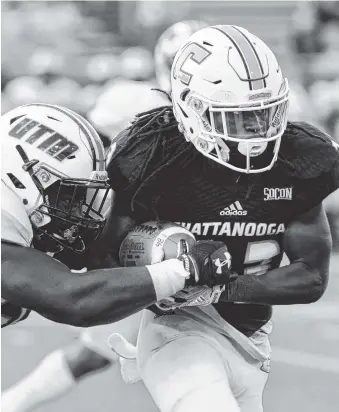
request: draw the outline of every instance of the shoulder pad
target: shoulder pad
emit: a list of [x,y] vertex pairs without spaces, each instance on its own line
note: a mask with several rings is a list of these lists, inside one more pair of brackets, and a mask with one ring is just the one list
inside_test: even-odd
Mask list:
[[150,121],[146,120],[143,125],[132,125],[127,129],[122,132],[113,140],[111,148],[108,153],[109,158],[106,164],[112,188],[116,191],[134,190],[136,185],[140,185],[157,170],[166,164],[175,162],[178,167],[180,162],[180,155],[186,147],[191,145],[185,141],[184,137],[180,135],[177,124],[172,113],[168,112],[163,115]]
[[339,167],[339,155],[338,144],[328,135],[317,128],[305,122],[297,122],[293,123],[289,123],[283,135],[278,159],[289,162],[291,173],[296,177],[302,179],[312,179],[331,172],[335,169]]
[[111,186],[116,192],[125,191],[136,182],[149,153],[154,140],[152,136],[141,140],[135,138],[138,137],[131,133],[131,127],[121,132],[112,142],[106,156],[106,164]]
[[15,193],[2,182],[1,211],[1,240],[28,247],[31,245],[33,237],[33,231],[31,223],[24,207],[21,201]]

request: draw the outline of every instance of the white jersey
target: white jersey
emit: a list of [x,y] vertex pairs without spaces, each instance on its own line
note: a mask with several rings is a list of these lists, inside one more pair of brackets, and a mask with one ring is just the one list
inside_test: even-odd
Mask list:
[[[1,184],[1,240],[4,242],[12,243],[26,247],[30,247],[33,239],[33,229],[21,199],[2,181]],[[17,306],[3,299],[1,301],[2,310],[1,323],[2,327],[18,322],[28,316],[29,310]]]
[[33,239],[33,231],[32,226],[21,199],[2,181],[1,186],[1,240],[17,244],[23,246],[30,247]]

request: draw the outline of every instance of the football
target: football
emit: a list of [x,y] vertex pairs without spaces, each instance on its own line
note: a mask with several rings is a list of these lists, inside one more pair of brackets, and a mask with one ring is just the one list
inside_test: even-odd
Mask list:
[[178,244],[181,239],[185,240],[188,248],[192,247],[196,242],[193,234],[181,226],[171,222],[161,222],[151,221],[139,225],[133,228],[127,235],[121,244],[119,254],[120,264],[123,266],[143,266],[169,259],[176,258],[178,253]]

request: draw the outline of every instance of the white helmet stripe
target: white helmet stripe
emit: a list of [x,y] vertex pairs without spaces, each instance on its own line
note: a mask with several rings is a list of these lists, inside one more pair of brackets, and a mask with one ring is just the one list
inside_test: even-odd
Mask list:
[[104,171],[105,169],[105,154],[102,141],[101,140],[97,132],[92,124],[87,120],[81,117],[81,116],[74,112],[70,111],[72,113],[82,120],[84,124],[89,130],[91,139],[93,142],[94,149],[96,153],[96,157],[97,165],[99,171]]
[[254,49],[245,35],[239,30],[233,26],[215,26],[211,27],[226,35],[234,45],[238,52],[243,62],[247,76],[248,81],[250,90],[261,89],[265,87],[263,77],[264,77],[261,64],[259,64],[258,60],[258,56]]
[[255,55],[260,68],[261,73],[263,78],[263,87],[265,87],[267,86],[265,77],[266,78],[268,74],[267,72],[266,76],[259,56],[255,48],[247,36],[240,30],[235,26],[231,26],[233,27],[241,33],[247,41],[252,49]]

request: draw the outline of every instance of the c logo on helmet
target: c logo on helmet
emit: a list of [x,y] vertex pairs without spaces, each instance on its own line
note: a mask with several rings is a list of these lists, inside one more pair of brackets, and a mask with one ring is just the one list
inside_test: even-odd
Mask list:
[[177,61],[173,71],[173,75],[174,79],[179,78],[181,82],[187,86],[189,85],[191,80],[193,76],[192,74],[184,70],[183,67],[187,60],[192,59],[195,63],[200,64],[212,53],[200,45],[196,43],[189,43],[186,47],[181,53]]

